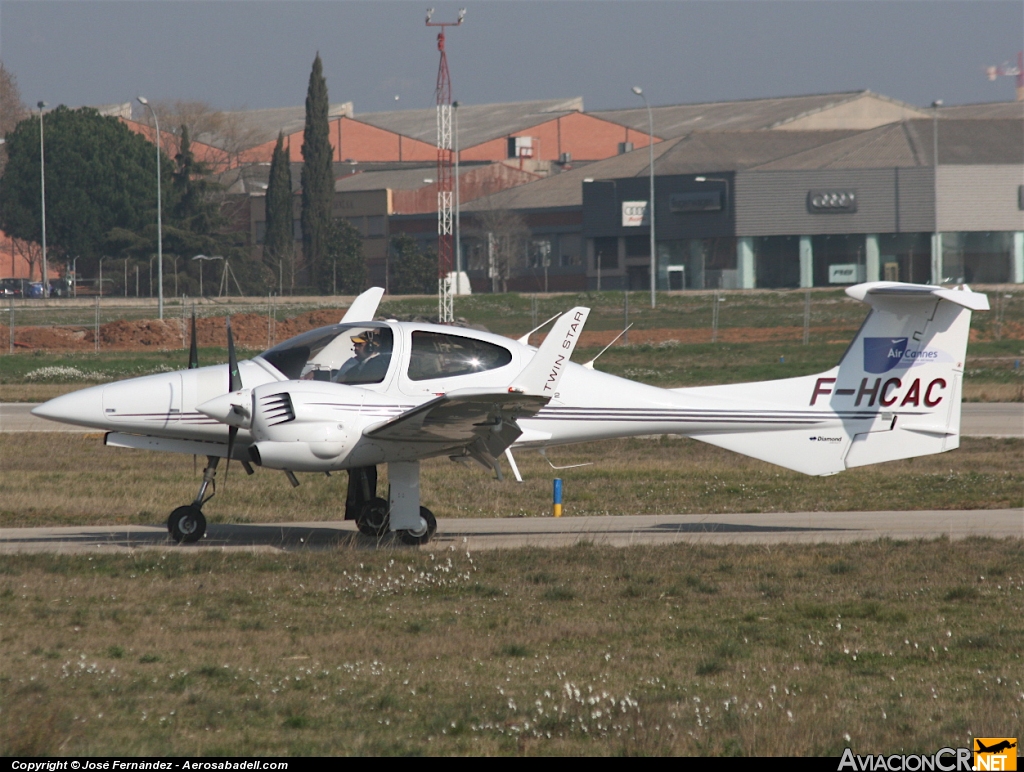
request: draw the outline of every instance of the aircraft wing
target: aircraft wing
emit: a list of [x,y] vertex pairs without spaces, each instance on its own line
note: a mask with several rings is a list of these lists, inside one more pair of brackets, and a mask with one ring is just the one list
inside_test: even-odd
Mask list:
[[372,287],[354,299],[341,321],[342,323],[372,321],[385,290],[379,287]]
[[516,419],[535,416],[557,392],[558,386],[589,313],[589,308],[577,307],[561,316],[534,356],[506,389],[461,389],[440,396],[406,412],[364,434],[370,438],[409,443],[435,443],[439,452],[461,451],[461,455],[472,457],[501,476],[497,459],[523,433]]
[[497,459],[522,433],[516,419],[535,416],[548,402],[550,397],[510,392],[500,392],[483,389],[462,389],[440,396],[406,412],[365,433],[369,438],[416,444],[436,444],[439,450],[457,456],[458,449],[487,467],[498,470]]

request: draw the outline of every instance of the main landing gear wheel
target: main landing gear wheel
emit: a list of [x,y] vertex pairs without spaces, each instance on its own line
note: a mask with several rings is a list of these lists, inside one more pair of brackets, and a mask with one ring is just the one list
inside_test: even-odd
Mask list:
[[437,527],[436,518],[430,510],[421,506],[420,509],[421,527],[417,530],[403,530],[399,532],[400,539],[405,544],[414,546],[428,543],[432,538],[436,532]]
[[378,539],[382,537],[388,532],[390,523],[388,502],[382,498],[377,497],[371,499],[363,504],[356,517],[356,524],[359,531],[367,536]]
[[168,529],[173,539],[179,543],[193,543],[198,541],[206,534],[206,518],[198,507],[187,505],[176,508],[171,514],[168,520]]

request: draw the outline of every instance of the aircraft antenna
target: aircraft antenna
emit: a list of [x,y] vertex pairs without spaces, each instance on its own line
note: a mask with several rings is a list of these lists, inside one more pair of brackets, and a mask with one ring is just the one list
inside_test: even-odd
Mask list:
[[631,322],[607,345],[592,359],[582,365],[584,367],[588,369],[594,369],[594,364],[598,358],[606,352],[616,342],[627,333],[634,323]]
[[440,55],[436,85],[437,127],[437,179],[438,217],[438,318],[440,323],[454,322],[453,305],[453,287],[449,277],[452,271],[453,257],[453,204],[454,158],[452,138],[452,106],[451,83],[445,48],[445,28],[460,26],[467,10],[461,8],[456,22],[432,22],[433,8],[427,10],[426,26],[440,28],[437,38],[437,45]]

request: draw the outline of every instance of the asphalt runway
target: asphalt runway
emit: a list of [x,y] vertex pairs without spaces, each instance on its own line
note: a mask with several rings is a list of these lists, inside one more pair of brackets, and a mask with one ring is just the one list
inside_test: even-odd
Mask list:
[[[1024,538],[1024,509],[894,512],[824,512],[711,515],[440,519],[435,540],[419,550],[463,549],[473,551],[526,547],[566,547],[581,542],[618,547],[645,544],[731,544],[842,543],[889,538],[897,540],[933,539],[945,536],[955,540],[971,537]],[[378,541],[359,534],[351,521],[253,525],[210,525],[207,537],[194,545],[175,545],[162,526],[0,528],[0,553],[112,554],[144,549],[193,551],[209,549],[250,552],[264,552],[345,549],[409,549],[390,536]]]
[[[972,437],[1011,437],[1024,438],[1024,403],[964,403],[962,407],[961,436]],[[30,412],[36,404],[24,403],[0,403],[0,432],[96,432],[97,430],[57,423],[32,416]]]

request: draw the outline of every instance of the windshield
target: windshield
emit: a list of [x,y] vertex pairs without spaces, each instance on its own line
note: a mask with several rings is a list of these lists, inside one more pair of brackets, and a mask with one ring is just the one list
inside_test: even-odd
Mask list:
[[261,357],[291,380],[319,380],[356,385],[382,382],[388,371],[393,349],[393,335],[390,328],[380,324],[360,323],[356,324],[340,324],[313,330],[290,339],[264,352]]

